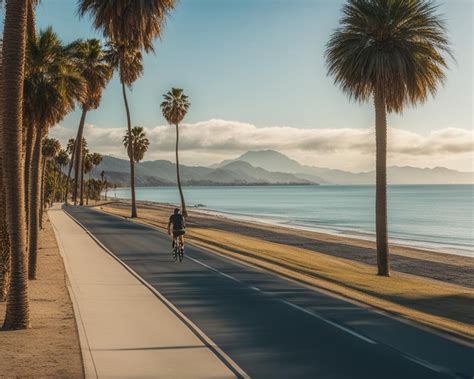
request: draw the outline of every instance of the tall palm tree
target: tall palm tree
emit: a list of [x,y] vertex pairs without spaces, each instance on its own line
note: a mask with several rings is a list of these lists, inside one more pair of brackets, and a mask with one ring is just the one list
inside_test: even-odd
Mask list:
[[42,179],[41,184],[41,195],[40,218],[39,216],[40,224],[40,228],[42,228],[42,218],[44,208],[47,203],[45,197],[45,187],[46,171],[46,167],[49,161],[54,161],[56,157],[61,149],[60,143],[57,139],[53,138],[46,138],[43,140],[42,151],[42,164],[41,175]]
[[23,0],[7,1],[6,6],[2,51],[4,59],[2,63],[0,102],[2,107],[0,127],[0,154],[2,154],[2,161],[5,201],[7,205],[6,216],[10,241],[10,255],[11,279],[3,328],[8,329],[24,329],[30,327],[27,272],[27,249],[25,224],[23,164],[22,160],[23,138],[23,92],[24,70],[26,43],[26,32],[28,0]]
[[[132,150],[134,155],[133,158],[136,163],[140,162],[144,157],[145,154],[148,149],[150,143],[147,137],[143,127],[136,126],[131,129],[131,139],[133,147]],[[125,148],[129,151],[128,147],[130,139],[128,132],[123,138],[123,143]]]
[[[95,27],[103,32],[104,36],[113,42],[111,50],[116,52],[111,56],[119,54],[115,59],[115,66],[119,71],[127,117],[129,135],[131,131],[131,123],[125,87],[129,87],[143,72],[140,49],[144,49],[146,52],[153,51],[153,42],[155,38],[160,37],[167,14],[173,9],[175,0],[149,0],[145,1],[125,0],[110,0],[105,2],[101,0],[79,0],[79,15],[91,14]],[[134,160],[130,158],[132,202],[131,217],[137,217],[135,193]],[[129,146],[129,157],[134,157],[133,146]]]
[[165,100],[161,103],[161,107],[163,115],[170,125],[175,125],[176,131],[176,149],[175,147],[176,159],[177,180],[181,201],[182,213],[184,217],[187,217],[187,212],[184,197],[182,190],[180,177],[179,160],[178,152],[179,148],[179,124],[184,118],[189,108],[190,104],[187,97],[182,89],[178,88],[173,88],[163,96]]
[[145,49],[146,52],[153,51],[153,40],[161,35],[167,14],[174,8],[175,0],[149,0],[145,1],[127,0],[79,0],[79,14],[82,16],[89,12],[92,17],[95,28],[102,31],[105,37],[111,40],[121,42],[126,42],[131,46],[138,49]]
[[[83,201],[84,195],[84,174],[86,161],[83,159],[81,163],[81,167],[80,178],[79,177],[80,183],[80,203],[81,207],[84,203]],[[89,152],[89,149],[87,149],[87,143],[84,138],[83,140],[82,149],[82,156],[87,156]]]
[[32,156],[31,170],[29,183],[30,187],[29,222],[29,255],[28,266],[30,279],[35,279],[36,272],[38,229],[41,219],[42,203],[41,196],[42,171],[40,165],[42,158],[42,142],[46,135],[49,128],[63,119],[65,115],[74,109],[76,101],[83,101],[85,94],[85,84],[72,61],[68,52],[52,29],[50,28],[40,32],[37,38],[28,41],[26,68],[26,74],[24,84],[24,103],[25,111],[30,115],[29,120],[33,123],[28,127],[36,127],[36,133]]
[[[63,198],[63,182],[62,177],[64,176],[63,171],[65,167],[69,162],[69,158],[68,153],[65,149],[61,149],[56,156],[55,161],[57,171],[57,175],[53,191],[53,202]],[[59,190],[59,196],[57,195]]]
[[86,199],[86,205],[88,205],[89,196],[90,196],[91,179],[91,175],[93,172],[95,167],[97,167],[102,161],[103,157],[100,153],[94,152],[95,153],[91,153],[87,154],[84,166],[84,174],[88,173],[89,175],[87,184]]
[[[126,92],[126,86],[130,89],[133,83],[140,77],[143,72],[142,53],[138,50],[125,43],[121,43],[110,41],[108,45],[107,59],[111,66],[119,71],[119,76],[122,87],[122,91],[127,119],[127,129],[130,136],[132,132],[131,119]],[[131,143],[128,147],[128,154],[130,163],[132,204],[131,215],[132,218],[137,217],[136,199],[135,192],[135,171],[133,146]]]
[[[82,140],[87,111],[98,108],[100,103],[102,91],[110,80],[113,72],[106,60],[106,57],[100,41],[96,39],[90,39],[88,40],[79,40],[72,43],[68,48],[73,57],[74,61],[86,83],[87,87],[87,96],[81,104],[82,112],[80,121],[76,137],[76,140]],[[82,167],[82,149],[77,145],[75,152],[70,162],[71,168],[74,163],[75,179],[75,184],[73,190],[74,205],[77,201],[78,187],[80,172],[80,167]]]
[[70,155],[69,165],[67,178],[66,181],[65,191],[64,196],[64,201],[66,205],[68,204],[69,186],[72,170],[73,163],[76,150],[76,143],[75,145],[76,139],[71,137],[68,141],[66,148],[66,152]]
[[389,255],[387,221],[386,168],[387,144],[387,127],[386,114],[392,112],[401,113],[406,104],[414,105],[425,102],[429,95],[435,95],[439,84],[443,82],[445,76],[444,71],[447,66],[445,54],[451,55],[445,28],[443,22],[437,14],[437,6],[430,1],[422,0],[350,0],[343,7],[343,16],[340,22],[340,26],[331,37],[327,45],[326,56],[329,74],[334,76],[335,82],[350,98],[363,103],[373,98],[375,108],[376,162],[376,236],[378,275],[389,276]]

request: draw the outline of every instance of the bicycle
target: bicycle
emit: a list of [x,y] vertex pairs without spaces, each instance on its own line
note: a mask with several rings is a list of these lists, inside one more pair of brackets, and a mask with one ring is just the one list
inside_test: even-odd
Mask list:
[[173,258],[175,262],[178,260],[180,261],[178,262],[182,262],[184,257],[184,245],[180,238],[178,238],[175,242],[173,249]]

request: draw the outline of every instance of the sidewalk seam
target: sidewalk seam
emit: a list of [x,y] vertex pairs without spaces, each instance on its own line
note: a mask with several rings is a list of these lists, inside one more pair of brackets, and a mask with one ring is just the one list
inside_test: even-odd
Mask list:
[[165,297],[145,280],[129,266],[121,260],[94,236],[82,223],[77,220],[62,207],[62,211],[66,214],[86,232],[101,249],[102,249],[119,263],[153,294],[192,331],[193,334],[207,346],[226,367],[239,379],[250,379],[250,376],[243,371],[227,354],[202,331]]
[[66,273],[66,284],[73,308],[74,314],[75,314],[76,328],[79,338],[81,350],[81,356],[83,365],[84,375],[85,379],[92,378],[98,378],[97,369],[92,354],[88,338],[85,331],[85,327],[76,296],[72,284],[70,272],[69,263],[57,230],[55,225],[51,222],[59,250],[62,258]]

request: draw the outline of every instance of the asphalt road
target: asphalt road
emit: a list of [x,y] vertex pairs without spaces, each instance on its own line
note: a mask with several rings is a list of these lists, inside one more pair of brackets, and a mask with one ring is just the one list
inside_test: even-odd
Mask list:
[[455,339],[433,333],[332,295],[295,283],[263,270],[255,269],[192,246],[186,246],[185,259],[182,263],[174,263],[171,256],[170,237],[160,231],[87,208],[69,206],[64,209],[120,259],[162,294],[207,335],[252,378],[444,378],[451,377],[474,378],[474,348]]

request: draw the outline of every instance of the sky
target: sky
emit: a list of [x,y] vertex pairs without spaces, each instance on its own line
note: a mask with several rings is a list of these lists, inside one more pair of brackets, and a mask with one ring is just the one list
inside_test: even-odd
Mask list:
[[[174,135],[161,114],[159,107],[162,95],[172,87],[182,87],[190,99],[192,105],[181,129],[181,160],[183,164],[206,165],[237,156],[248,150],[276,149],[305,164],[357,171],[371,170],[374,166],[374,112],[372,103],[360,104],[351,102],[327,75],[324,56],[325,46],[341,15],[342,0],[181,0],[168,19],[162,39],[155,42],[156,53],[144,58],[144,74],[134,85],[129,97],[133,124],[145,127],[152,143],[145,159],[173,159]],[[446,22],[456,61],[450,60],[446,83],[434,98],[415,108],[407,108],[402,115],[389,114],[389,164],[428,167],[442,166],[467,171],[473,169],[474,134],[473,129],[473,24],[474,2],[470,0],[439,0],[439,10]],[[127,127],[120,85],[115,75],[104,92],[100,108],[87,114],[86,133],[90,148],[105,154],[126,157],[120,140]],[[43,0],[37,11],[37,28],[51,26],[66,43],[79,38],[103,37],[92,28],[90,18],[79,19],[76,13],[76,0]],[[63,142],[75,134],[81,113],[77,109],[50,132]]]

